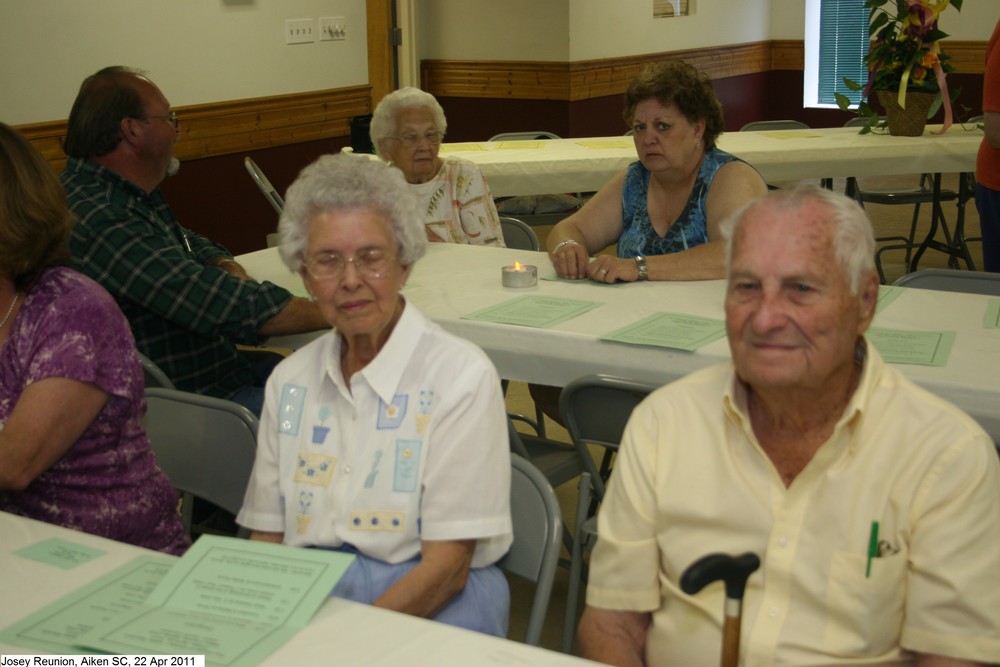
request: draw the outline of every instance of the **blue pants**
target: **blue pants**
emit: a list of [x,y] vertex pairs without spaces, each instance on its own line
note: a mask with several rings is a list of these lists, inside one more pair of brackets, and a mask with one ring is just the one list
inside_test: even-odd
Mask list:
[[976,205],[980,218],[984,267],[984,271],[1000,272],[1000,191],[991,189],[977,183],[975,187],[975,195]]
[[[439,612],[433,620],[447,624],[503,638],[507,636],[509,616],[510,596],[507,580],[501,570],[495,565],[470,570],[464,589]],[[331,550],[354,554],[356,558],[333,589],[331,595],[366,604],[372,603],[420,562],[419,556],[399,564],[392,564],[368,557],[345,545]]]

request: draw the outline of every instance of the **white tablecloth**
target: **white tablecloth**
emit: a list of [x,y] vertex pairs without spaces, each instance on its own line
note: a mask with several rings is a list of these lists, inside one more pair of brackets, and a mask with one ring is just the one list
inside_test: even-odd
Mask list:
[[[471,665],[515,665],[553,667],[597,664],[558,653],[336,598],[329,598],[306,627],[260,664],[264,667],[283,667],[303,665],[333,665],[377,667],[465,667]],[[0,628],[4,628],[140,555],[153,553],[148,550],[0,512]],[[51,538],[58,538],[105,551],[104,555],[69,570],[19,556],[13,553],[27,546]],[[0,642],[0,653],[7,655],[31,655],[45,652]]]
[[[645,382],[664,383],[697,369],[729,358],[728,341],[724,338],[693,352],[600,341],[599,337],[658,312],[672,312],[724,319],[724,281],[631,283],[613,287],[593,283],[539,280],[537,288],[513,289],[501,287],[501,267],[517,261],[538,266],[539,277],[553,274],[548,254],[516,250],[432,243],[426,256],[416,264],[403,294],[425,314],[448,330],[479,345],[490,356],[502,377],[514,380],[562,386],[573,379],[589,373],[607,373]],[[982,328],[989,297],[908,288],[875,318],[874,327],[957,332],[947,366],[898,365],[899,370],[917,383],[962,407],[1000,437],[1000,330]],[[461,316],[524,294],[549,295],[602,302],[600,307],[548,329],[542,329],[465,320]],[[267,249],[238,257],[251,275],[302,291],[300,278],[283,267],[275,249]],[[312,336],[272,339],[273,344],[297,346]]]
[[[983,135],[982,131],[954,126],[942,136],[930,134],[940,126],[929,126],[920,138],[870,134],[859,136],[857,128],[838,128],[724,133],[719,139],[719,147],[740,157],[755,167],[767,182],[835,177],[964,172],[974,171],[976,153]],[[527,142],[486,142],[442,145],[442,155],[461,157],[475,162],[483,172],[495,197],[552,193],[596,191],[618,172],[638,158],[631,137],[598,137]]]

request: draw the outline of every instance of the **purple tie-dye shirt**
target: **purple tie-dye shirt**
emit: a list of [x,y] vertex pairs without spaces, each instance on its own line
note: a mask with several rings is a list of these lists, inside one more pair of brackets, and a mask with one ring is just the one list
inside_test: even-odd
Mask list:
[[146,407],[142,375],[131,332],[117,305],[102,287],[83,275],[66,268],[48,269],[28,293],[0,352],[0,428],[6,424],[23,391],[30,383],[54,376],[97,385],[110,396],[101,412],[63,457],[20,492],[0,492],[0,510],[169,553],[181,555],[190,543],[176,509],[178,499],[170,482],[157,465],[142,423]]

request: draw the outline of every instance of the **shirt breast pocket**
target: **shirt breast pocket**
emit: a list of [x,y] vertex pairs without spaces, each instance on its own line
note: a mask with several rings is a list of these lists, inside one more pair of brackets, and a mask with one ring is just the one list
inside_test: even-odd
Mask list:
[[898,644],[904,612],[907,553],[900,551],[871,560],[871,571],[867,574],[868,558],[866,554],[839,551],[833,554],[827,590],[827,621],[824,636],[824,647],[830,655],[876,656],[892,651]]

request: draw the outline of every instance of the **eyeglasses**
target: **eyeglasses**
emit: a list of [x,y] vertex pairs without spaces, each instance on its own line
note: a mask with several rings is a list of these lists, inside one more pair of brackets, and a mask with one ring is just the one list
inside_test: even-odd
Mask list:
[[400,140],[403,145],[409,148],[416,146],[422,141],[426,141],[428,145],[433,146],[439,145],[444,137],[443,133],[435,131],[430,131],[423,134],[410,133],[399,136],[392,136],[387,138]]
[[179,115],[175,112],[171,112],[166,115],[155,115],[147,116],[140,118],[140,120],[159,119],[165,120],[171,124],[175,130],[179,128]]
[[363,276],[371,278],[382,278],[389,270],[392,262],[397,257],[386,254],[384,250],[378,249],[363,250],[353,257],[346,258],[339,254],[330,252],[317,255],[308,259],[304,263],[309,274],[317,280],[335,280],[342,277],[348,264],[354,264],[356,270]]

